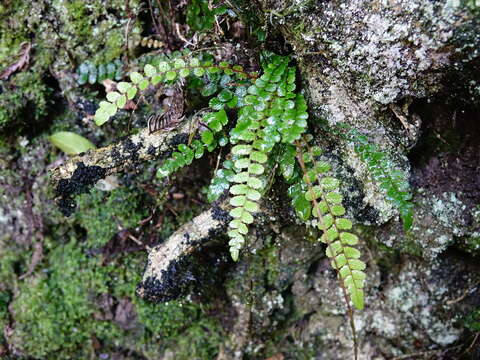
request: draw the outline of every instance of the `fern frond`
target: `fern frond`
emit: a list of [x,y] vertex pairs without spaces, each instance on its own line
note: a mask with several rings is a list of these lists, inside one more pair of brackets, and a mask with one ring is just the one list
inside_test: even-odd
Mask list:
[[[129,74],[131,82],[118,82],[116,91],[107,92],[107,101],[101,101],[99,109],[95,112],[95,122],[99,127],[106,122],[122,108],[126,105],[127,100],[132,100],[140,92],[144,90],[151,85],[155,86],[160,83],[168,83],[172,84],[176,81],[190,76],[200,78],[206,75],[211,74],[222,73],[228,76],[233,76],[241,81],[247,79],[253,81],[257,76],[244,71],[242,67],[237,65],[232,65],[226,62],[221,62],[215,65],[211,60],[201,61],[199,57],[194,57],[188,54],[186,58],[182,57],[178,57],[174,58],[169,61],[160,61],[157,66],[147,63],[144,67],[143,74],[134,71]],[[238,98],[226,91],[218,95],[224,97],[232,95],[226,105],[233,107],[237,106]],[[210,105],[213,109],[218,110],[225,105],[218,99],[213,101]]]
[[413,210],[414,206],[411,202],[412,196],[407,176],[404,172],[395,167],[393,162],[386,153],[379,150],[376,145],[368,141],[366,136],[352,129],[349,133],[351,140],[354,144],[355,151],[366,165],[373,179],[379,183],[382,190],[385,191],[387,201],[388,201],[398,208],[405,232],[409,230],[413,223]]
[[363,289],[366,276],[364,271],[365,263],[359,259],[361,254],[354,246],[358,244],[358,237],[349,231],[352,227],[352,222],[344,217],[345,209],[342,205],[343,198],[339,191],[340,183],[336,178],[327,175],[331,168],[328,163],[314,160],[321,154],[321,148],[313,147],[304,153],[301,146],[297,146],[297,159],[304,173],[303,180],[306,190],[304,194],[305,199],[312,204],[312,213],[318,220],[317,226],[323,233],[319,240],[327,245],[326,254],[331,260],[331,265],[337,272],[339,279],[349,298],[357,309],[364,309],[364,296]]
[[164,178],[177,171],[182,167],[190,165],[194,159],[200,159],[204,154],[206,149],[211,152],[218,146],[218,139],[216,135],[221,132],[223,128],[228,122],[228,118],[225,110],[221,109],[220,111],[208,113],[202,117],[202,122],[209,128],[200,133],[200,139],[195,139],[189,144],[179,144],[176,152],[173,152],[172,156],[166,160],[162,166],[157,169],[157,178]]
[[78,76],[77,81],[78,84],[81,85],[88,83],[92,85],[98,82],[100,83],[104,80],[107,79],[119,81],[124,77],[123,67],[123,63],[119,59],[116,60],[105,64],[95,65],[91,62],[87,61],[79,65],[76,72]]
[[[230,203],[233,207],[229,214],[234,218],[229,225],[231,229],[228,233],[230,240],[230,251],[233,259],[237,261],[239,253],[245,242],[245,236],[248,232],[248,225],[253,222],[252,214],[259,210],[259,201],[268,183],[262,176],[265,171],[264,165],[268,159],[268,155],[276,144],[282,140],[289,141],[290,134],[287,130],[288,126],[307,126],[303,122],[306,113],[302,101],[303,97],[297,97],[294,92],[295,88],[295,69],[288,67],[289,59],[277,56],[264,69],[264,73],[253,85],[248,88],[248,94],[245,98],[246,105],[240,111],[237,124],[230,134],[230,140],[234,143],[239,143],[232,148],[235,175],[233,179],[234,185],[230,187],[231,198]],[[297,102],[300,108],[297,115]]]

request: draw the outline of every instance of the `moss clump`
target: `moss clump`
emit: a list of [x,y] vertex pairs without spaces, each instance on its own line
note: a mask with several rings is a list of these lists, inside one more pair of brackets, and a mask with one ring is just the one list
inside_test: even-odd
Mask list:
[[[10,342],[22,351],[24,355],[36,358],[49,358],[53,356],[59,359],[88,358],[95,353],[94,339],[103,344],[102,352],[114,351],[119,348],[127,348],[142,353],[149,358],[154,358],[159,351],[165,351],[169,348],[181,351],[175,354],[177,359],[189,359],[193,357],[203,359],[212,359],[217,352],[221,339],[221,329],[215,319],[207,316],[205,311],[197,304],[177,302],[157,305],[149,304],[132,297],[143,263],[141,256],[130,255],[105,264],[101,258],[85,255],[89,251],[76,241],[72,240],[66,244],[57,247],[50,252],[44,270],[20,285],[18,295],[13,302],[12,308],[15,321],[15,330]],[[123,301],[134,305],[128,312],[134,319],[125,323],[114,306]]]
[[49,257],[47,266],[42,274],[28,279],[20,286],[19,295],[14,301],[12,307],[16,324],[13,341],[27,355],[38,358],[46,358],[54,352],[59,359],[67,359],[72,358],[72,354],[87,356],[92,351],[91,344],[93,334],[109,334],[109,336],[120,336],[119,331],[114,324],[101,321],[91,321],[95,309],[90,300],[107,291],[105,276],[107,275],[97,259],[87,257],[76,241],[72,240],[68,244],[58,247],[52,251]]
[[47,97],[51,94],[51,90],[42,80],[41,73],[30,72],[21,72],[12,76],[8,84],[0,82],[0,132],[7,127],[16,126],[21,129],[28,126],[32,127],[32,122],[37,121],[46,114],[47,108]]
[[149,207],[141,192],[137,190],[129,190],[124,187],[121,187],[110,192],[95,190],[88,194],[84,194],[78,198],[79,209],[75,215],[79,223],[87,232],[87,247],[99,247],[107,243],[121,228],[126,229],[136,227],[142,219],[147,217]]

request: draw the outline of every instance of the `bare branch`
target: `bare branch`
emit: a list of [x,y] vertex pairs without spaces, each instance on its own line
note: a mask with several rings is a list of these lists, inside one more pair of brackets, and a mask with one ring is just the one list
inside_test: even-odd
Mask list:
[[226,201],[219,205],[215,205],[208,210],[202,213],[189,222],[183,225],[164,242],[152,249],[149,253],[147,267],[143,276],[143,281],[137,286],[137,294],[141,297],[147,300],[164,302],[174,299],[183,294],[191,279],[188,279],[189,272],[188,265],[190,255],[196,250],[220,233],[224,232],[230,217],[224,209],[227,205]]
[[57,202],[63,213],[67,216],[71,214],[75,208],[73,196],[86,192],[99,180],[114,173],[123,171],[147,160],[167,155],[176,148],[178,144],[188,142],[191,127],[192,117],[173,130],[150,133],[148,129],[144,129],[139,133],[131,136],[115,144],[98,149],[92,150],[70,159],[65,163],[51,170],[51,182],[54,187],[59,198]]

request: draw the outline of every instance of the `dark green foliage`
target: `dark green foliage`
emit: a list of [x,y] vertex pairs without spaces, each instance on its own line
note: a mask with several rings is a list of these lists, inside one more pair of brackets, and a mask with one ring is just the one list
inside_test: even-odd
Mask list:
[[104,80],[107,79],[119,81],[124,77],[123,67],[123,63],[118,58],[114,61],[106,64],[95,65],[89,61],[82,63],[77,69],[77,73],[78,77],[77,81],[79,85],[83,85],[87,83],[91,84],[100,83]]
[[379,183],[381,189],[385,192],[387,200],[396,206],[399,210],[405,231],[411,228],[413,221],[413,209],[414,205],[411,203],[412,195],[410,191],[410,186],[406,174],[402,171],[396,168],[393,162],[388,155],[378,149],[375,144],[369,142],[366,136],[351,129],[350,134],[351,141],[353,141],[355,146],[355,150],[362,161],[366,164],[373,179]]
[[467,316],[464,321],[465,321],[465,326],[473,332],[479,332],[480,330],[480,309],[476,309]]
[[221,168],[217,170],[213,177],[210,185],[207,191],[207,198],[209,202],[216,201],[225,191],[229,189],[235,175],[234,166],[234,162],[231,160],[227,160],[223,162],[223,163]]
[[230,204],[233,208],[229,213],[234,219],[230,224],[231,229],[228,233],[230,240],[229,244],[233,260],[238,260],[239,251],[245,242],[245,236],[248,232],[248,225],[253,222],[252,214],[258,211],[259,207],[258,202],[266,188],[265,169],[264,165],[268,159],[268,155],[276,144],[282,142],[291,143],[297,139],[306,128],[306,108],[303,96],[295,94],[295,68],[288,66],[289,59],[276,56],[264,68],[264,74],[249,87],[245,99],[246,106],[241,108],[236,126],[232,130],[230,134],[230,141],[235,145],[232,149],[235,175],[233,179],[234,185],[230,187]]
[[[180,144],[177,151],[158,169],[157,176],[165,177],[203,155],[206,149],[212,151],[218,144],[218,136],[228,123],[225,108],[239,109],[237,121],[229,134],[228,141],[232,144],[231,153],[221,169],[216,172],[207,194],[209,201],[215,200],[229,188],[231,210],[229,214],[233,219],[229,224],[230,252],[233,259],[237,260],[241,249],[245,243],[249,225],[254,222],[254,214],[259,211],[259,202],[268,187],[268,170],[273,169],[272,163],[278,163],[280,172],[291,185],[289,192],[295,209],[301,220],[308,221],[313,215],[317,220],[317,227],[324,232],[320,239],[327,245],[327,255],[332,261],[333,268],[337,270],[342,287],[357,309],[362,309],[364,300],[363,290],[365,265],[359,258],[361,253],[352,246],[358,244],[358,238],[349,231],[352,226],[351,221],[342,217],[345,213],[337,179],[325,175],[331,170],[328,163],[315,161],[321,152],[317,147],[305,152],[298,145],[307,128],[307,106],[303,96],[295,92],[295,68],[289,65],[289,58],[267,54],[263,66],[263,74],[259,77],[245,73],[241,67],[222,62],[215,66],[209,58],[192,57],[187,54],[183,56],[176,55],[167,61],[160,61],[155,65],[145,64],[144,75],[137,72],[130,73],[131,83],[122,82],[117,85],[119,92],[107,93],[107,102],[102,102],[96,114],[97,123],[102,124],[115,114],[118,108],[122,108],[127,99],[133,99],[138,92],[158,83],[172,83],[178,79],[190,78],[206,80],[202,92],[206,96],[217,95],[209,100],[209,107],[214,111],[202,116],[199,138],[188,144]],[[235,88],[230,87],[231,75],[243,82]]]
[[[143,91],[150,86],[155,86],[160,83],[171,84],[186,78],[190,78],[205,79],[206,85],[214,88],[208,90],[207,94],[212,95],[216,93],[219,88],[215,81],[211,82],[208,80],[217,78],[220,84],[226,87],[234,79],[235,83],[242,84],[256,77],[254,74],[249,74],[243,70],[241,66],[232,65],[226,62],[221,62],[215,65],[211,57],[193,56],[187,51],[183,53],[174,53],[171,57],[156,63],[148,63],[144,66],[144,70],[143,74],[136,72],[130,72],[130,78],[131,82],[120,82],[116,85],[118,91],[114,91],[107,93],[107,101],[101,101],[99,109],[95,112],[95,121],[98,126],[102,125],[110,119],[119,109],[123,108],[128,100],[132,100],[138,93]],[[241,103],[242,91],[236,94],[225,88],[220,91],[217,97],[211,100],[210,107],[214,110],[219,110],[225,107],[234,108]],[[226,76],[219,77],[221,74]]]
[[215,1],[207,0],[191,0],[188,6],[186,14],[186,19],[187,23],[193,31],[205,31],[213,29],[215,22],[215,17],[221,15],[225,14],[228,10],[227,6],[221,5],[222,1],[214,0]]
[[194,159],[199,159],[204,155],[205,149],[212,152],[219,144],[219,138],[217,135],[228,122],[228,119],[225,111],[222,108],[220,111],[209,113],[203,116],[202,121],[207,127],[200,134],[200,140],[193,140],[190,145],[184,144],[178,144],[178,151],[174,152],[170,158],[166,160],[164,164],[157,170],[157,177],[162,178],[167,176],[175,172],[182,167],[191,164]]

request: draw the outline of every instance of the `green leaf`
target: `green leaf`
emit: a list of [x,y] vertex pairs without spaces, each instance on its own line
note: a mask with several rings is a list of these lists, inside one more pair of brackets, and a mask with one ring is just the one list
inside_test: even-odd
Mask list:
[[127,99],[132,100],[135,96],[137,92],[137,88],[133,86],[131,87],[127,90],[126,96],[127,94]]
[[249,224],[253,223],[254,219],[252,215],[248,212],[244,211],[246,212],[243,212],[241,219],[243,223],[248,224]]
[[263,184],[261,180],[257,178],[252,177],[247,180],[247,185],[254,189],[259,189],[263,187]]
[[264,168],[262,165],[253,163],[255,164],[250,164],[250,166],[248,168],[248,172],[252,174],[259,175],[263,174],[264,170]]
[[248,181],[250,174],[247,172],[240,172],[234,176],[233,181],[237,183],[243,183]]
[[152,85],[156,85],[162,81],[162,75],[158,74],[157,74],[153,76],[151,80]]
[[362,271],[366,268],[366,264],[362,261],[358,259],[349,259],[348,261],[349,267],[353,270],[357,270]]
[[346,257],[350,259],[358,259],[361,255],[358,249],[351,247],[347,246],[345,247],[344,248],[344,252]]
[[138,84],[138,88],[141,90],[145,90],[149,85],[150,84],[148,80],[146,79],[141,80]]
[[233,185],[230,189],[230,193],[233,195],[244,195],[248,193],[249,189],[250,188],[246,185],[242,184],[236,184],[238,185]]
[[201,133],[201,139],[205,144],[209,145],[213,143],[214,137],[213,133],[210,130],[206,130]]
[[183,68],[186,66],[185,62],[184,60],[179,58],[174,61],[174,66],[176,69]]
[[230,205],[237,207],[242,206],[244,206],[246,202],[246,196],[235,196],[230,199]]
[[297,214],[301,220],[306,221],[311,218],[311,211],[312,207],[310,202],[306,200],[303,196],[299,196],[293,202],[295,210]]
[[233,93],[230,91],[226,89],[224,89],[219,93],[217,98],[222,102],[225,103],[229,101],[233,98]]
[[74,155],[79,154],[88,150],[96,148],[94,144],[87,139],[77,134],[71,132],[61,131],[63,132],[58,132],[49,137],[49,139],[52,143],[54,145],[64,152],[69,155]]
[[248,168],[250,165],[250,159],[248,158],[240,158],[234,162],[235,166],[237,169]]
[[326,201],[330,203],[331,204],[341,204],[341,203],[343,199],[342,195],[336,192],[328,192],[325,197]]
[[209,102],[209,106],[214,110],[218,110],[223,109],[223,108],[225,105],[223,102],[218,99],[218,97],[214,97],[216,98],[212,98]]
[[194,58],[190,59],[190,66],[192,67],[196,67],[200,66],[200,62],[198,58]]
[[126,102],[127,100],[125,95],[121,95],[117,100],[116,102],[116,106],[119,108],[123,108],[126,104]]
[[349,291],[351,298],[352,302],[356,309],[361,310],[364,308],[364,297],[363,290],[355,288],[350,288]]
[[121,82],[117,83],[117,88],[121,93],[125,93],[133,86],[130,83],[124,82]]
[[333,221],[333,217],[329,214],[327,214],[320,220],[319,218],[318,228],[321,230],[325,231],[329,229],[332,225],[334,220]]
[[163,61],[159,63],[158,67],[159,71],[163,73],[169,71],[170,69],[170,67],[168,63],[164,61]]
[[259,208],[258,209],[258,204],[252,201],[246,200],[244,205],[244,209],[250,212],[251,213],[257,212]]
[[130,72],[130,77],[131,81],[135,84],[138,84],[142,79],[143,81],[143,77],[140,73],[136,72],[132,72],[131,74]]
[[[337,227],[341,230],[350,230],[352,227],[352,223],[350,220],[343,218],[338,218],[340,219],[336,219],[336,223]],[[351,245],[355,245],[353,244],[348,244]]]
[[311,201],[318,199],[322,194],[322,191],[320,187],[318,186],[314,186],[311,188],[309,188],[305,194],[305,196],[306,200]]
[[241,144],[243,145],[237,145],[232,148],[232,154],[237,155],[249,155],[252,150],[252,149],[251,145],[245,145]]
[[193,74],[198,77],[200,77],[204,75],[205,73],[205,69],[203,68],[197,67],[199,68],[194,68],[193,70]]
[[265,163],[268,159],[267,155],[261,152],[257,151],[252,151],[250,154],[250,159],[253,161],[260,163]]
[[336,256],[343,251],[343,248],[340,242],[334,242],[327,246],[326,252],[326,256],[330,258],[332,258]]
[[331,211],[334,216],[343,216],[345,213],[345,208],[341,205],[337,205],[339,204],[331,206]]
[[113,91],[112,92],[108,92],[106,95],[107,100],[113,103],[114,102],[122,95],[117,92]]
[[95,116],[95,123],[97,126],[101,126],[102,125],[109,120],[110,117],[108,113],[107,113],[102,109],[100,108],[96,111]]
[[[342,232],[340,235],[340,239],[343,244],[348,245],[354,245],[358,244],[358,237],[355,235],[348,232]],[[338,220],[347,220],[345,219],[338,219],[337,222],[338,225]]]
[[144,72],[148,77],[152,77],[157,73],[157,69],[153,66],[150,64],[146,64],[144,68]]
[[251,189],[249,189],[246,194],[248,199],[253,201],[257,201],[261,198],[261,194],[257,190]]
[[234,218],[241,218],[244,211],[242,207],[238,207],[233,209],[228,214]]
[[336,178],[330,177],[326,177],[322,179],[321,180],[320,182],[324,190],[331,191],[331,190],[335,190],[339,188],[339,182]]
[[173,71],[168,71],[165,76],[166,80],[171,81],[175,79],[177,75],[177,73]]
[[188,76],[190,74],[190,70],[188,68],[184,68],[179,71],[179,75],[184,78]]

